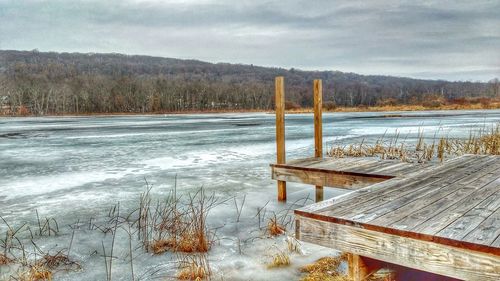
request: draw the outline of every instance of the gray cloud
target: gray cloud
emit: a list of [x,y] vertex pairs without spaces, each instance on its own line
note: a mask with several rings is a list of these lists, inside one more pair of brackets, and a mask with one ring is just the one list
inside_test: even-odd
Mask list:
[[437,79],[466,80],[488,80],[500,75],[500,1],[494,1],[408,1],[286,1],[212,1],[208,0],[190,1],[131,0],[85,1],[0,0],[0,49],[38,49],[42,51],[117,52],[185,58],[193,58],[215,62],[251,63],[259,65],[347,71],[369,74],[378,74]]

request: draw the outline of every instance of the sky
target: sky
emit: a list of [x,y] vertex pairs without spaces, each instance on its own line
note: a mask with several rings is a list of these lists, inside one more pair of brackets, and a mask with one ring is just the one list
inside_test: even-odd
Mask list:
[[150,0],[96,0],[80,1],[58,0],[0,0],[0,50],[30,50],[66,52],[95,52],[135,54],[200,60],[212,62],[226,62],[311,70],[336,70],[355,73],[400,76],[429,79],[484,81],[500,76],[500,0],[437,1],[324,1],[200,0],[172,1]]

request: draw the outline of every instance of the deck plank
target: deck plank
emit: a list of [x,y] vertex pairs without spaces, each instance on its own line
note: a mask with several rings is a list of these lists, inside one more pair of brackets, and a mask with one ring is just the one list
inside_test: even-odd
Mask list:
[[[461,216],[456,220],[441,231],[437,233],[437,235],[454,239],[462,239],[477,227],[493,213],[500,207],[500,193],[496,192],[488,196],[479,204]],[[489,184],[484,188],[485,191],[492,190],[498,191],[500,186],[500,180],[497,179]]]
[[[306,206],[301,209],[305,212],[325,212],[330,210],[333,208],[349,208],[353,206],[356,207],[356,203],[360,204],[369,200],[373,197],[371,194],[375,194],[382,190],[391,190],[397,187],[404,187],[410,185],[415,184],[419,181],[415,178],[397,177],[387,181],[373,184],[357,190],[314,204]],[[463,156],[461,157],[452,159],[445,162],[446,165],[432,166],[428,166],[421,169],[415,174],[428,175],[432,170],[447,171],[464,161],[470,160],[470,156]],[[344,202],[349,202],[346,204],[342,203]]]
[[[426,169],[410,178],[403,183],[394,181],[388,181],[382,184],[378,190],[372,192],[371,196],[359,196],[342,204],[337,204],[331,209],[327,215],[347,217],[352,216],[357,216],[374,208],[386,204],[395,205],[404,199],[410,198],[419,190],[426,190],[440,186],[447,185],[449,181],[453,181],[452,175],[456,172],[465,172],[469,170],[467,164],[476,161],[480,161],[479,159],[465,158],[463,162],[451,162],[447,165],[434,169]],[[448,179],[442,182],[443,177]],[[402,199],[403,195],[408,197]]]
[[398,208],[396,212],[392,212],[374,219],[369,223],[379,223],[399,228],[407,229],[412,228],[416,225],[425,222],[434,215],[439,213],[445,210],[457,202],[472,195],[476,190],[480,189],[495,179],[487,176],[491,171],[499,168],[494,165],[489,165],[495,160],[491,160],[482,163],[482,165],[477,165],[469,171],[469,176],[462,177],[458,180],[438,189],[432,190],[426,194],[419,194],[419,197],[410,202],[412,203],[404,204]]
[[492,245],[497,238],[499,237],[500,233],[500,208],[498,208],[489,216],[477,227],[465,237],[464,237],[463,241],[475,243],[488,245]]
[[470,196],[458,201],[444,212],[439,213],[429,217],[429,220],[424,223],[416,225],[410,229],[413,231],[428,234],[433,234],[439,232],[456,221],[470,211],[478,206],[482,201],[487,200],[490,196],[499,197],[497,200],[500,200],[500,193],[498,192],[499,188],[498,183],[492,182],[487,185],[479,191]]

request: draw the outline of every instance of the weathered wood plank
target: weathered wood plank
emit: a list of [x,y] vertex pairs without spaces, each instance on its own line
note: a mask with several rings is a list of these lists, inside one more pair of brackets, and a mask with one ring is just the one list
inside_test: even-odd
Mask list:
[[[385,204],[390,204],[394,205],[402,200],[409,200],[418,190],[434,188],[438,185],[445,185],[450,181],[455,179],[449,175],[453,175],[455,172],[459,174],[468,171],[468,164],[479,159],[467,158],[463,161],[459,162],[450,162],[446,165],[435,168],[423,169],[421,172],[401,181],[388,181],[372,189],[360,190],[360,195],[342,203],[338,203],[324,211],[329,213],[326,215],[337,216],[356,216],[361,213],[365,213],[375,207]],[[444,182],[439,183],[446,174],[449,178]],[[361,193],[370,193],[370,196],[361,195]],[[390,203],[394,201],[398,201],[395,203]]]
[[353,189],[379,182],[384,181],[391,177],[374,175],[376,176],[348,172],[326,171],[311,169],[303,170],[305,169],[291,167],[287,168],[282,168],[278,166],[272,166],[272,178],[276,180],[303,183],[318,186],[325,186],[342,188]]
[[432,242],[379,232],[358,227],[333,223],[297,216],[298,221],[297,228],[297,233],[300,240],[375,259],[455,278],[466,280],[500,280],[500,256],[441,244]]
[[459,218],[465,215],[469,211],[474,208],[484,200],[494,194],[495,197],[500,196],[499,191],[499,187],[494,184],[490,184],[480,190],[483,192],[477,192],[472,195],[461,200],[457,202],[452,206],[444,212],[430,216],[428,221],[422,223],[410,228],[411,231],[418,232],[426,234],[432,234],[437,233],[443,229],[451,224]]
[[402,164],[401,163],[400,161],[396,162],[395,162],[391,160],[384,161],[386,160],[380,160],[371,165],[357,168],[358,167],[353,168],[358,172],[362,173],[375,174],[385,174],[382,172],[384,168],[397,166]]
[[[381,190],[391,189],[397,186],[402,187],[415,183],[418,180],[399,177],[388,180],[388,181],[375,184],[332,198],[325,200],[325,201],[305,206],[295,211],[306,214],[309,213],[319,213],[328,211],[334,209],[344,207],[343,202],[350,202],[347,204],[356,204],[351,200],[355,200],[358,202],[362,202],[372,197],[372,194],[375,194]],[[446,171],[455,167],[456,163],[459,163],[463,160],[469,159],[468,155],[446,161],[447,166],[443,165],[435,167],[427,167],[420,170],[419,173],[423,175],[428,175],[430,170],[444,170]],[[349,207],[349,205],[345,205],[345,207]]]
[[[485,187],[485,190],[496,190],[496,192],[485,198],[482,202],[461,216],[451,224],[447,225],[444,229],[437,233],[437,235],[454,239],[462,239],[477,227],[500,207],[500,179],[495,180],[497,181],[492,182]],[[494,229],[488,229],[488,231],[494,232]],[[500,224],[495,227],[500,228]]]
[[[441,231],[445,228],[455,223],[456,220],[464,216],[473,220],[470,211],[476,208],[481,208],[482,201],[487,200],[491,196],[499,198],[495,200],[500,200],[500,187],[498,183],[495,183],[497,175],[493,180],[487,176],[485,176],[477,182],[487,183],[485,185],[471,195],[464,198],[452,198],[456,201],[448,208],[440,212],[428,209],[417,212],[411,216],[422,216],[422,222],[408,228],[413,231],[420,232],[427,234],[435,234]],[[497,168],[494,173],[500,172]],[[427,220],[424,221],[425,216],[427,216]],[[404,224],[407,222],[397,222]],[[478,184],[473,182],[472,184]]]
[[463,241],[474,243],[478,243],[483,244],[492,245],[496,239],[500,236],[500,208],[498,208],[489,216],[477,227],[466,236],[464,237]]
[[[404,202],[397,210],[397,212],[390,212],[375,219],[369,222],[386,225],[397,228],[408,229],[426,221],[434,215],[444,211],[455,203],[474,194],[477,190],[483,187],[494,179],[486,176],[491,170],[497,168],[493,165],[489,165],[493,161],[485,161],[482,166],[476,165],[470,172],[470,176],[455,177],[456,181],[450,183],[446,186],[441,187],[434,190],[426,190],[422,195],[420,190],[417,198],[411,198],[412,202],[405,204]],[[471,183],[470,178],[477,179]]]
[[[455,191],[455,184],[459,184],[471,174],[478,170],[468,170],[465,172],[459,173],[454,177],[440,177],[438,181],[420,188],[420,186],[413,191],[402,195],[398,192],[397,198],[391,198],[385,197],[375,203],[367,204],[363,207],[363,210],[355,209],[355,211],[341,217],[348,219],[353,219],[360,222],[368,222],[376,224],[386,225],[391,222],[402,218],[436,201],[442,195],[447,195]],[[465,190],[465,195],[473,191]],[[475,166],[475,169],[481,169],[482,166]],[[486,166],[488,162],[482,164]]]

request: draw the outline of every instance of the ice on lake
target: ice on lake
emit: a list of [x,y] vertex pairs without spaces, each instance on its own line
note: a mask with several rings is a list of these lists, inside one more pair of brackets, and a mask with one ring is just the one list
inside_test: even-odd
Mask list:
[[[248,239],[262,236],[256,229],[255,210],[265,205],[269,212],[288,209],[294,201],[297,206],[310,203],[313,196],[313,188],[296,184],[289,184],[289,202],[287,206],[276,202],[275,182],[271,180],[269,164],[275,161],[275,133],[273,114],[254,113],[250,114],[221,114],[83,117],[0,118],[0,216],[13,225],[24,223],[36,224],[35,208],[41,217],[55,217],[61,226],[61,241],[67,241],[71,233],[66,226],[79,220],[84,221],[108,212],[109,207],[119,202],[124,209],[136,207],[140,193],[144,191],[146,179],[153,187],[153,192],[159,196],[172,188],[176,178],[177,190],[181,193],[194,192],[202,186],[208,192],[213,192],[220,198],[235,198],[239,202],[246,198],[241,221],[237,222],[234,199],[212,211],[209,224],[218,230],[221,240],[211,249],[210,258],[216,276],[221,276],[226,280],[274,280],[298,279],[299,273],[292,269],[266,270],[262,262],[269,247],[275,243],[282,243],[284,238],[268,239]],[[470,132],[500,122],[500,110],[486,111],[436,111],[399,113],[325,113],[323,117],[325,145],[357,143],[361,141],[372,142],[384,135],[398,133],[408,142],[416,141],[420,129],[428,139],[441,136],[467,137]],[[74,256],[83,264],[83,271],[57,275],[57,280],[106,280],[101,256],[93,254],[108,237],[83,231],[77,234]],[[313,127],[312,114],[293,114],[286,117],[286,146],[288,159],[313,155]],[[137,252],[137,272],[147,272],[151,266],[159,266],[161,276],[170,276],[175,273],[174,257],[165,258]],[[294,257],[296,264],[302,264],[333,252],[307,245],[307,255]],[[125,257],[122,262],[117,261],[114,280],[130,280]],[[47,248],[53,247],[59,240],[38,237],[37,243]],[[326,195],[330,197],[345,191],[329,188]],[[6,227],[0,227],[2,233]]]

